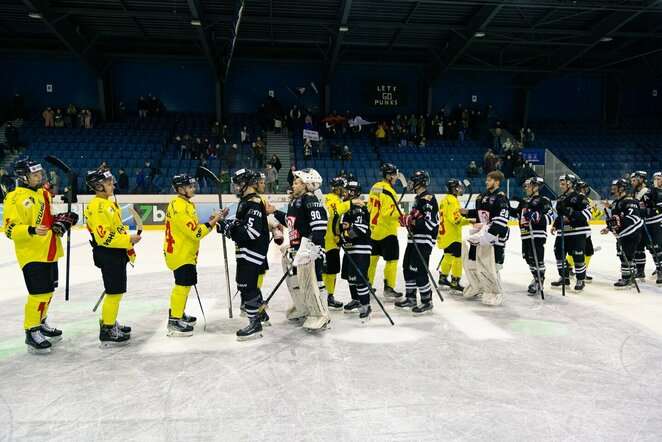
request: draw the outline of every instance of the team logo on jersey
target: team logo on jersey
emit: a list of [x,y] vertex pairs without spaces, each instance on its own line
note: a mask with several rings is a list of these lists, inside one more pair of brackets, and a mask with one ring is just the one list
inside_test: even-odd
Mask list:
[[97,232],[99,236],[103,238],[107,233],[107,231],[102,227],[104,226],[99,225],[97,228]]
[[25,208],[29,208],[36,203],[33,197],[30,197],[25,200],[24,200],[23,204]]
[[195,231],[198,225],[197,223],[193,221],[188,221],[186,225],[192,230],[190,231]]

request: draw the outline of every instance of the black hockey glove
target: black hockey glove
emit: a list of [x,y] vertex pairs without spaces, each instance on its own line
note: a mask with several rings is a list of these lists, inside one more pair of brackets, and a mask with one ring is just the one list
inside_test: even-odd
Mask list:
[[221,219],[217,224],[217,232],[225,236],[230,239],[232,239],[232,235],[231,231],[234,224],[232,221],[227,221],[229,220]]
[[65,235],[67,231],[69,231],[71,227],[77,223],[79,219],[79,215],[74,212],[65,212],[54,215],[54,223],[52,227],[53,232],[57,235],[61,237]]
[[606,221],[607,229],[612,232],[615,233],[621,232],[620,231],[622,227],[621,223],[621,219],[619,215],[614,215],[614,216],[607,218]]

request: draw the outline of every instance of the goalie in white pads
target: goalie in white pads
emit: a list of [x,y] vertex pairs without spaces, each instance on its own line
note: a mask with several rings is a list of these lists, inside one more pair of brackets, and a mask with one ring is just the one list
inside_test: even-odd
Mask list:
[[295,269],[298,285],[288,278],[287,282],[293,300],[293,304],[286,313],[287,318],[292,320],[306,318],[303,327],[309,330],[318,330],[326,327],[330,321],[327,305],[327,293],[322,280],[322,269],[325,256],[324,249],[324,239],[327,228],[327,214],[324,206],[313,192],[319,189],[323,179],[316,170],[308,168],[293,172],[295,179],[292,186],[292,199],[289,204],[287,214],[273,209],[274,215],[278,221],[288,226],[290,247],[287,252],[288,257],[293,257],[292,265]]
[[504,177],[503,173],[499,171],[494,171],[487,174],[486,185],[486,192],[478,196],[476,200],[477,208],[469,210],[468,217],[477,219],[472,235],[468,239],[470,246],[463,242],[463,250],[462,255],[465,274],[469,282],[464,291],[464,297],[469,299],[482,293],[482,303],[488,305],[500,305],[502,301],[501,285],[498,273],[503,265],[505,253],[505,243],[510,235],[507,223],[510,212],[509,201],[499,187]]

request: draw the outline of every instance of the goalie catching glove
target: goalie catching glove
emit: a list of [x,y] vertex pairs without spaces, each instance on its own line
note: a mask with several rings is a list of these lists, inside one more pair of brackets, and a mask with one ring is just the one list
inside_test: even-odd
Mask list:
[[292,264],[295,267],[304,266],[320,258],[325,259],[325,253],[323,249],[306,238],[301,239],[301,245],[297,251]]
[[54,215],[54,223],[52,227],[53,232],[57,235],[61,237],[65,235],[67,231],[69,231],[71,227],[77,223],[79,219],[79,215],[74,212],[65,212]]
[[468,237],[468,241],[473,245],[482,245],[484,246],[489,245],[493,245],[496,241],[496,236],[488,232],[488,226],[483,224],[479,232],[474,233]]

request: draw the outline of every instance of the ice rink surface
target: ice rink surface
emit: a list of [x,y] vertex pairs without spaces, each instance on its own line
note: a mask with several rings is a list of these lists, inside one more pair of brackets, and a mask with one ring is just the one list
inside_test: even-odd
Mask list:
[[[362,327],[357,317],[333,311],[331,329],[312,335],[283,317],[290,298],[283,285],[269,306],[273,327],[265,328],[263,339],[237,343],[234,332],[248,323],[239,316],[239,298],[234,301],[235,319],[228,319],[220,236],[213,234],[203,241],[200,254],[198,286],[209,324],[205,333],[194,290],[189,298],[186,312],[199,317],[193,338],[166,338],[169,295],[174,281],[162,258],[163,231],[147,231],[138,247],[136,268],[129,268],[128,292],[121,303],[119,321],[134,328],[129,347],[102,350],[98,344],[98,315],[91,311],[102,289],[99,270],[93,266],[87,231],[73,231],[71,301],[64,302],[64,259],[60,260],[61,284],[50,307],[49,322],[64,331],[64,337],[47,357],[27,353],[22,326],[26,289],[9,240],[0,234],[0,297],[0,441],[188,440],[193,441],[304,440],[308,441],[461,440],[662,440],[662,290],[649,275],[640,290],[615,291],[612,286],[620,274],[613,236],[600,236],[594,225],[594,245],[603,247],[590,262],[589,273],[595,279],[581,295],[549,288],[549,282],[557,278],[550,237],[546,249],[547,275],[545,301],[525,295],[531,277],[521,255],[520,233],[513,227],[502,275],[505,297],[502,307],[489,307],[445,293],[446,303],[435,298],[433,316],[413,317],[386,304],[396,324],[391,326],[373,301],[373,319]],[[263,287],[265,298],[282,275],[278,250],[272,245],[269,255],[271,268]],[[345,281],[339,281],[336,298],[346,303],[350,296]],[[378,268],[376,288],[381,296],[383,261]],[[434,250],[431,263],[438,264],[441,251]],[[398,271],[398,290],[404,291],[402,272]],[[234,260],[230,257],[231,276],[234,280]],[[654,269],[649,255],[647,275]]]

